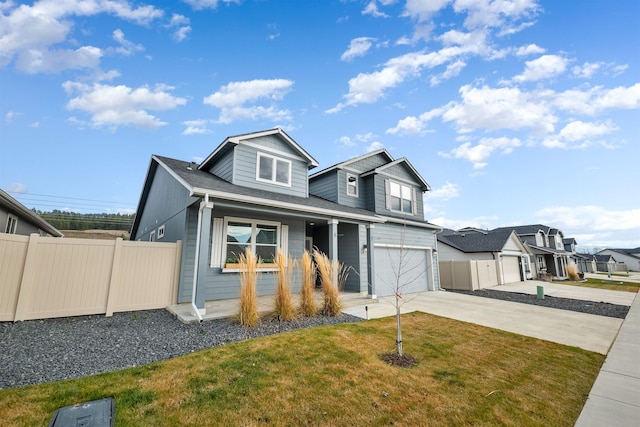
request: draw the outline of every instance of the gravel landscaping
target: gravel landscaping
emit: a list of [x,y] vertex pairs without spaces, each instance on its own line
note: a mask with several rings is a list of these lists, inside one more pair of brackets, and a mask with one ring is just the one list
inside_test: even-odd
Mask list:
[[302,318],[291,322],[263,319],[259,325],[246,329],[229,319],[221,319],[186,325],[164,309],[137,312],[117,313],[110,317],[99,315],[16,322],[0,322],[0,389],[16,387],[81,377],[145,364],[229,343],[281,332],[322,325],[361,321],[356,317],[344,314],[334,317],[317,316],[312,318]]
[[[204,349],[266,335],[321,325],[361,321],[360,318],[344,314],[336,317],[324,317],[302,318],[291,322],[263,319],[260,324],[252,328],[243,328],[230,319],[221,319],[195,324],[184,324],[164,309],[137,312],[117,313],[112,317],[98,315],[27,321],[14,323],[0,322],[0,389],[8,388],[81,377],[150,363]],[[625,318],[630,307],[607,303],[576,300],[546,296],[540,301],[535,295],[491,290],[473,291],[449,291],[472,295],[618,318]]]
[[555,297],[545,295],[544,299],[538,299],[536,295],[512,292],[482,289],[474,291],[458,290],[446,290],[449,292],[453,292],[476,296],[503,300],[513,302],[531,304],[540,306],[573,311],[609,317],[624,319],[628,312],[630,307],[603,302],[597,302]]

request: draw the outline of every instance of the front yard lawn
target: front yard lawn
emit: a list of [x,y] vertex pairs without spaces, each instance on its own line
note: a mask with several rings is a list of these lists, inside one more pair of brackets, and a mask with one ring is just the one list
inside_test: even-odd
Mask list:
[[152,364],[85,378],[0,391],[0,424],[5,426],[46,425],[57,408],[111,396],[115,398],[116,426],[252,425],[487,425],[537,425],[574,426],[604,359],[603,355],[467,323],[421,313],[403,315],[403,350],[418,360],[418,365],[411,368],[391,366],[380,359],[380,355],[395,350],[395,318],[298,330],[214,348]]
[[637,293],[640,289],[640,283],[622,281],[618,278],[612,279],[600,279],[588,278],[584,281],[579,282],[571,281],[559,281],[558,284],[580,286],[603,289],[620,291],[635,292]]

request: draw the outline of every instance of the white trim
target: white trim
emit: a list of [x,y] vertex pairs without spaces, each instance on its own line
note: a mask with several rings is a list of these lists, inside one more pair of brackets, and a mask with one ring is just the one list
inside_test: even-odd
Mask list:
[[[256,181],[277,185],[282,186],[291,187],[292,176],[292,164],[291,160],[275,156],[259,151],[258,150],[256,160]],[[260,163],[262,157],[272,160],[272,166],[271,179],[262,178],[260,175]],[[287,182],[285,183],[277,180],[277,170],[278,162],[285,162],[288,167]]]
[[[253,218],[231,217],[225,216],[222,233],[221,259],[226,259],[227,251],[227,231],[229,222],[237,222],[249,224],[251,225],[251,236],[249,244],[254,255],[256,251],[256,233],[257,225],[267,225],[276,226],[276,235],[277,241],[275,245],[276,251],[282,247],[281,241],[282,225],[280,222],[263,220]],[[278,253],[274,253],[274,263],[275,261],[275,255]],[[211,251],[215,250],[213,247]]]
[[19,220],[17,216],[8,213],[7,220],[5,227],[5,233],[10,234],[16,234],[18,222]]
[[225,235],[224,234],[224,218],[213,218],[212,237],[212,245],[210,265],[213,268],[220,268],[222,265],[222,247],[223,249]]
[[[359,179],[357,175],[352,173],[347,172],[346,175],[346,195],[352,197],[358,198],[359,196]],[[351,194],[349,191],[350,186],[351,187],[355,188],[355,194]],[[353,181],[349,180],[353,177]],[[351,184],[352,181],[355,184]]]
[[289,236],[289,226],[287,225],[281,225],[280,228],[280,233],[281,233],[279,245],[280,250],[282,251],[284,255],[288,258],[289,252],[288,244]]
[[165,223],[158,227],[158,229],[157,238],[160,239],[164,238],[165,232]]
[[390,244],[378,243],[374,243],[374,248],[379,248],[400,249],[425,250],[433,251],[436,250],[432,247],[428,246],[414,246],[410,245]]

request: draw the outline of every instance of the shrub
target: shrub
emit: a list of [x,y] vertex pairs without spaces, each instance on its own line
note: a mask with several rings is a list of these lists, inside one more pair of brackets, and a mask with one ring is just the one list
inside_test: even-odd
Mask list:
[[577,267],[575,264],[571,264],[566,266],[568,276],[570,280],[575,281],[579,281],[580,279],[579,275],[578,274]]
[[323,297],[323,310],[325,315],[332,316],[336,316],[341,312],[342,304],[339,295],[338,283],[335,282],[339,277],[339,273],[341,269],[340,265],[337,260],[332,261],[327,256],[327,255],[317,250],[314,250],[314,257],[318,266],[318,271],[321,278]]
[[238,257],[239,270],[241,286],[240,291],[240,300],[239,321],[241,325],[249,327],[256,325],[259,321],[259,317],[257,309],[257,274],[258,276],[257,266],[258,260],[248,247],[245,252]]
[[277,269],[277,285],[275,299],[275,314],[279,316],[281,320],[289,321],[295,319],[295,309],[292,302],[291,289],[291,281],[292,271],[294,264],[293,260],[282,252],[278,251],[276,259]]
[[302,279],[300,301],[300,309],[303,316],[311,317],[317,315],[318,309],[315,299],[316,268],[311,253],[308,251],[304,251],[301,261],[301,267]]

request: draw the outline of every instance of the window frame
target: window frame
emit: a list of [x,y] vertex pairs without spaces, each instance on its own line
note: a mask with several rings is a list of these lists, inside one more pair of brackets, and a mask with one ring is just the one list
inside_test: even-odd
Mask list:
[[[292,161],[287,159],[262,152],[257,152],[256,169],[256,181],[287,187],[291,187],[292,177]],[[261,159],[263,158],[271,160],[271,179],[262,178],[260,173]],[[282,162],[287,164],[287,182],[285,183],[278,180],[277,172],[278,170],[278,162]]]
[[5,227],[5,233],[8,234],[16,234],[17,230],[18,220],[20,219],[16,216],[8,213],[7,220]]
[[[257,231],[259,225],[270,226],[275,226],[276,244],[274,245],[275,249],[274,258],[277,254],[277,250],[282,250],[283,245],[282,238],[282,223],[275,221],[263,220],[251,218],[229,217],[225,216],[222,231],[222,235],[221,264],[224,270],[226,268],[228,257],[227,258],[228,246],[228,232],[229,222],[233,223],[233,222],[249,224],[251,225],[251,237],[248,244],[251,248],[252,253],[256,255],[256,247],[260,245],[256,241]],[[276,259],[269,263],[260,263],[263,264],[268,264],[268,267],[261,267],[258,263],[259,269],[269,268],[273,268]],[[263,246],[272,246],[270,245],[262,245]]]
[[[346,173],[346,194],[351,197],[359,197],[359,187],[358,176],[355,174],[350,173]],[[355,193],[353,194],[350,193],[349,190],[350,187],[355,189]],[[353,178],[353,181],[351,181],[351,178]]]
[[[416,207],[417,199],[415,188],[409,184],[405,184],[401,182],[389,179],[387,189],[388,193],[387,194],[389,202],[388,205],[388,209],[393,212],[397,213],[415,215],[416,211]],[[400,197],[392,195],[392,188],[393,184],[399,186],[400,193]],[[409,201],[411,204],[411,210],[408,212],[403,209],[404,201]],[[400,209],[395,209],[392,202],[394,198],[400,200]],[[403,188],[409,189],[410,194],[410,198],[406,199],[403,195]]]
[[158,226],[157,239],[160,239],[164,238],[165,232],[165,224],[164,224],[159,227]]

